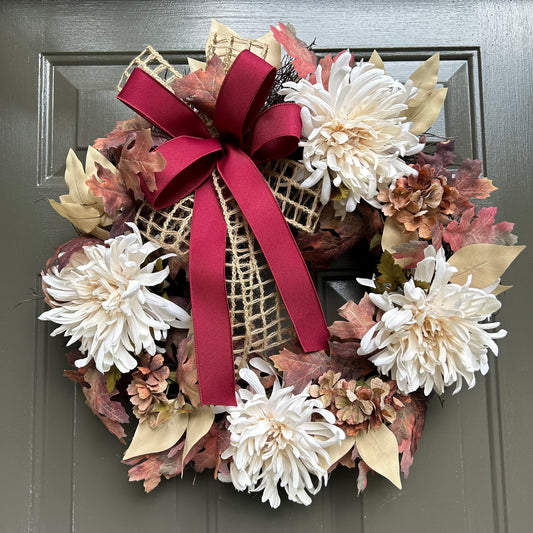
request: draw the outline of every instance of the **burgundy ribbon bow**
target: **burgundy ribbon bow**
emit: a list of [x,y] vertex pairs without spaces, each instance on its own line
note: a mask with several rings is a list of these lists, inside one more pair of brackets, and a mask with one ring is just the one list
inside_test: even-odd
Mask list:
[[157,209],[168,207],[195,191],[190,241],[189,270],[199,384],[202,404],[236,405],[232,334],[225,279],[226,225],[211,177],[215,165],[247,220],[266,258],[304,351],[324,350],[329,335],[317,295],[305,263],[270,188],[254,163],[288,156],[296,149],[301,131],[300,108],[295,104],[279,104],[260,112],[272,87],[276,69],[247,50],[238,55],[223,81],[215,107],[214,123],[220,138],[212,138],[198,115],[187,105],[143,70],[135,68],[118,96],[120,100],[173,138],[157,148],[167,162],[165,169],[155,175],[157,190],[151,193],[141,180],[146,200]]

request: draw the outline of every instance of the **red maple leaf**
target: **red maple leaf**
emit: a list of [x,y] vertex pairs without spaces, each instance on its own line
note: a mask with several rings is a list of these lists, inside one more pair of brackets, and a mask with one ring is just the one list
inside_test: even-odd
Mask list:
[[455,187],[464,198],[486,199],[489,195],[498,189],[492,185],[491,180],[479,177],[482,171],[481,161],[477,160],[466,159],[461,164],[454,177],[448,180],[448,185]]
[[128,461],[124,461],[125,464],[130,464],[139,463],[128,471],[129,481],[143,481],[144,488],[147,493],[157,487],[161,480],[161,474],[160,470],[165,458],[165,453],[161,454],[150,454],[134,458]]
[[69,263],[72,256],[75,253],[82,250],[84,246],[91,246],[104,243],[103,241],[95,237],[86,235],[78,237],[74,237],[54,250],[54,254],[52,256],[47,262],[44,270],[47,271],[55,264],[57,264],[58,269],[61,270]]
[[277,369],[284,372],[284,386],[294,386],[295,395],[299,393],[312,381],[316,381],[323,374],[330,370],[334,372],[340,372],[345,379],[358,379],[372,370],[372,365],[366,358],[357,356],[358,343],[341,343],[332,341],[330,345],[330,356],[324,350],[308,353],[294,352],[284,348],[278,355],[270,356]]
[[197,110],[211,118],[214,114],[215,106],[219,91],[225,76],[225,73],[222,61],[216,54],[207,63],[206,70],[197,70],[181,78],[176,79],[172,87],[173,91],[180,99],[196,108]]
[[399,446],[399,452],[403,454],[401,461],[401,470],[406,477],[408,477],[410,467],[413,462],[419,439],[423,430],[425,422],[425,416],[428,402],[428,398],[419,393],[413,393],[407,396],[399,395],[394,396],[402,402],[403,407],[396,411],[396,420],[388,427],[396,436]]
[[333,205],[329,204],[321,213],[319,223],[319,229],[312,234],[300,231],[295,238],[305,260],[309,262],[313,270],[323,270],[328,268],[332,262],[363,239],[369,240],[377,233],[383,230],[383,224],[378,210],[370,207],[366,204],[360,204],[355,212],[346,214],[345,218],[335,217]]
[[150,128],[151,124],[141,116],[135,114],[135,117],[131,119],[117,122],[115,128],[103,138],[99,138],[94,141],[93,147],[100,151],[106,151],[126,144],[132,133],[133,132],[143,129]]
[[309,50],[308,45],[297,37],[287,26],[279,21],[279,29],[273,26],[270,28],[274,37],[284,48],[288,55],[293,58],[292,64],[296,72],[301,78],[305,78],[316,71],[317,65],[317,55],[311,50]]
[[494,224],[497,211],[497,207],[490,207],[482,208],[476,215],[474,206],[465,212],[462,216],[459,223],[455,220],[451,221],[444,231],[444,240],[449,243],[454,252],[467,245],[478,243],[501,244],[513,245],[516,241],[516,237],[511,232],[515,224],[507,222],[502,222]]
[[115,220],[110,230],[109,235],[110,238],[115,238],[120,235],[122,235],[127,231],[131,231],[131,228],[126,224],[129,222],[134,222],[137,211],[136,203],[132,200],[131,204],[127,207],[123,206],[121,212]]
[[410,242],[397,245],[393,247],[395,253],[392,254],[393,258],[398,259],[409,259],[410,261],[405,265],[401,265],[405,268],[416,268],[417,264],[424,258],[424,251],[428,245],[428,241],[410,241]]
[[136,200],[142,200],[144,196],[140,187],[139,178],[140,174],[145,182],[148,189],[152,192],[157,189],[154,173],[162,171],[165,167],[166,161],[161,153],[150,151],[152,147],[152,138],[150,129],[143,129],[135,132],[135,143],[132,145],[124,146],[122,151],[120,160],[117,167],[120,172],[120,176],[127,188],[132,190]]
[[440,142],[437,144],[435,153],[431,155],[427,154],[421,152],[417,158],[417,162],[421,167],[428,164],[435,169],[435,175],[437,176],[442,175],[448,178],[452,178],[452,173],[446,170],[446,167],[452,164],[456,156],[454,151],[455,149],[455,140],[450,140],[445,142]]
[[86,398],[86,402],[96,416],[103,422],[107,429],[124,443],[125,432],[121,424],[129,422],[129,417],[121,403],[111,400],[111,397],[120,393],[116,390],[109,394],[107,389],[105,375],[92,368],[88,368],[84,375],[84,380],[89,386],[82,389]]
[[192,405],[196,407],[200,405],[200,400],[198,380],[198,374],[194,347],[194,343],[190,337],[180,341],[178,346],[177,357],[178,367],[176,373],[176,379],[181,391],[190,401]]
[[132,195],[126,187],[120,176],[106,168],[102,167],[99,163],[95,163],[97,170],[97,176],[93,175],[86,182],[93,195],[102,198],[105,213],[109,215],[112,219],[116,218],[119,210],[123,209],[128,210],[134,202]]
[[[329,81],[331,70],[332,65],[334,61],[331,54],[328,55],[320,59],[319,64],[321,68],[321,81],[323,86],[326,91],[329,87]],[[308,81],[312,84],[317,84],[316,74],[311,74]]]
[[[320,59],[319,64],[321,68],[321,81],[323,86],[325,90],[329,90],[329,82],[331,71],[332,66],[335,61],[345,52],[341,51],[334,57],[330,54]],[[309,78],[309,82],[313,84],[317,84],[316,74],[312,74]],[[352,52],[350,62],[350,66],[353,66],[354,60],[354,55]]]
[[375,323],[373,316],[375,312],[375,307],[367,293],[365,294],[357,305],[353,301],[349,301],[338,310],[339,315],[346,319],[346,321],[335,321],[329,328],[330,334],[341,339],[361,339],[364,335]]

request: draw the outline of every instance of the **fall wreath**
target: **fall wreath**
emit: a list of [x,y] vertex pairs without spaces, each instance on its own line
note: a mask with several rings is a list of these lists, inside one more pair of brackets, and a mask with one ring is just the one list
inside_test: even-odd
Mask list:
[[[406,478],[423,428],[428,396],[475,385],[476,375],[488,372],[490,351],[497,356],[496,340],[507,334],[491,318],[499,309],[500,277],[521,250],[509,222],[495,223],[496,207],[476,207],[471,200],[487,198],[497,188],[481,174],[481,161],[466,159],[454,168],[454,141],[434,142],[427,132],[441,111],[447,89],[437,88],[438,54],[426,60],[404,84],[390,77],[376,51],[366,62],[347,50],[320,58],[296,36],[292,27],[281,23],[259,40],[246,39],[214,20],[206,47],[206,63],[189,59],[190,73],[182,75],[150,46],[133,60],[120,81],[118,98],[138,114],[89,146],[85,168],[71,149],[67,157],[65,179],[69,192],[50,205],[78,229],[80,234],[58,248],[42,274],[44,296],[51,309],[39,317],[59,324],[51,335],[64,334],[78,349],[66,355],[73,367],[64,374],[81,385],[90,409],[125,444],[124,423],[137,423],[122,462],[130,465],[129,480],[143,480],[146,492],[190,466],[198,472],[213,468],[215,479],[232,483],[238,491],[258,492],[273,507],[280,506],[280,487],[290,500],[308,505],[337,465],[358,469],[357,489],[365,490],[368,471],[378,472],[400,488],[400,469]],[[368,290],[359,302],[348,301],[338,310],[342,319],[327,327],[307,266],[321,270],[354,245],[376,272],[356,281]]]

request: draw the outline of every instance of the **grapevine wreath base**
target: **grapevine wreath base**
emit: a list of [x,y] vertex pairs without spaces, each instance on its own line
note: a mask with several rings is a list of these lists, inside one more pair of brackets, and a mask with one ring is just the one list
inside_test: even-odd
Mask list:
[[[245,39],[214,21],[206,47],[206,63],[189,60],[190,74],[181,75],[150,46],[131,63],[120,81],[118,98],[137,113],[88,148],[85,168],[72,150],[68,153],[65,179],[69,192],[50,205],[78,229],[80,235],[59,247],[43,271],[43,291],[50,308],[39,317],[59,324],[52,334],[69,336],[68,345],[80,344],[66,356],[73,367],[64,374],[81,385],[90,409],[126,445],[125,423],[137,424],[124,456],[131,480],[143,481],[146,492],[188,467],[200,472],[212,468],[216,479],[233,484],[238,491],[258,492],[273,508],[280,505],[280,487],[290,500],[308,505],[338,465],[358,469],[357,488],[364,491],[369,470],[382,475],[401,488],[400,470],[407,478],[424,424],[428,398],[449,388],[474,387],[477,374],[489,371],[489,351],[497,355],[496,340],[507,333],[491,318],[499,309],[500,277],[521,250],[509,222],[495,223],[496,207],[476,207],[471,201],[487,199],[496,189],[481,173],[481,161],[466,159],[455,167],[454,141],[432,142],[428,131],[444,104],[447,89],[437,88],[438,54],[426,60],[404,84],[389,77],[378,53],[360,62],[347,50],[320,58],[282,22],[259,40]],[[356,245],[363,263],[375,265],[375,274],[356,280],[368,290],[358,304],[348,300],[338,311],[342,319],[327,327],[307,268],[321,270]]]

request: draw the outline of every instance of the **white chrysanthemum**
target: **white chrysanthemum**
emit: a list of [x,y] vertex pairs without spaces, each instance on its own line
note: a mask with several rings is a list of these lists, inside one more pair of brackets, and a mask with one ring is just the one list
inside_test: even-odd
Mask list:
[[[502,306],[492,292],[494,285],[483,290],[470,287],[470,279],[464,286],[449,282],[456,269],[447,263],[442,248],[436,253],[432,245],[425,250],[425,259],[419,262],[414,277],[403,285],[403,291],[369,295],[373,303],[384,312],[379,322],[368,331],[362,339],[359,355],[380,351],[369,358],[383,374],[390,374],[402,392],[407,393],[423,388],[426,396],[433,390],[442,395],[445,387],[457,383],[454,393],[460,391],[463,378],[470,388],[475,385],[475,372],[479,371],[484,375],[488,370],[488,347],[497,356],[498,348],[493,339],[500,338],[506,335],[506,330],[491,331],[500,325],[485,321]],[[428,291],[416,286],[415,280],[431,284]]]
[[155,261],[143,265],[149,255],[160,247],[152,242],[144,243],[136,226],[130,223],[133,232],[106,241],[106,245],[85,246],[82,253],[73,254],[74,260],[61,270],[55,266],[43,276],[47,291],[55,307],[40,315],[39,319],[52,321],[60,325],[51,335],[64,334],[71,337],[67,345],[81,340],[80,351],[88,356],[75,362],[78,367],[86,365],[91,359],[95,359],[96,367],[100,372],[107,372],[114,364],[123,374],[137,367],[137,362],[132,353],[137,354],[144,350],[153,356],[156,352],[155,340],[163,340],[169,327],[189,328],[190,315],[181,308],[168,300],[149,291],[148,287],[161,284],[168,276],[168,267],[154,273]]
[[321,66],[317,69],[315,85],[306,80],[287,82],[281,92],[287,100],[301,105],[303,162],[310,175],[302,183],[302,187],[310,187],[322,181],[321,198],[322,203],[328,202],[331,195],[331,182],[346,193],[348,197],[336,201],[336,207],[343,212],[352,212],[361,199],[379,208],[376,198],[379,187],[386,187],[399,177],[414,172],[400,157],[419,152],[423,147],[416,136],[408,131],[412,123],[406,123],[400,115],[407,107],[407,101],[416,95],[416,90],[408,80],[405,85],[394,80],[372,64],[361,61],[352,68],[349,64],[351,57],[350,52],[344,52],[332,65],[328,88],[324,88],[321,79]]
[[[309,494],[316,494],[327,481],[328,474],[326,465],[330,466],[330,459],[326,448],[339,443],[345,436],[344,432],[334,425],[335,419],[334,414],[322,408],[321,400],[310,398],[306,391],[296,395],[292,394],[293,387],[282,388],[277,379],[269,398],[255,373],[249,369],[242,369],[239,376],[250,384],[249,389],[239,389],[237,407],[227,407],[231,444],[222,454],[223,459],[233,458],[230,467],[230,479],[237,490],[252,492],[263,491],[262,502],[268,501],[274,509],[280,505],[278,484],[285,490],[290,500],[307,505],[311,503]],[[251,364],[268,372],[268,365],[260,360],[252,360]],[[315,420],[315,415],[319,415],[321,420]],[[319,479],[314,482],[312,475]]]

